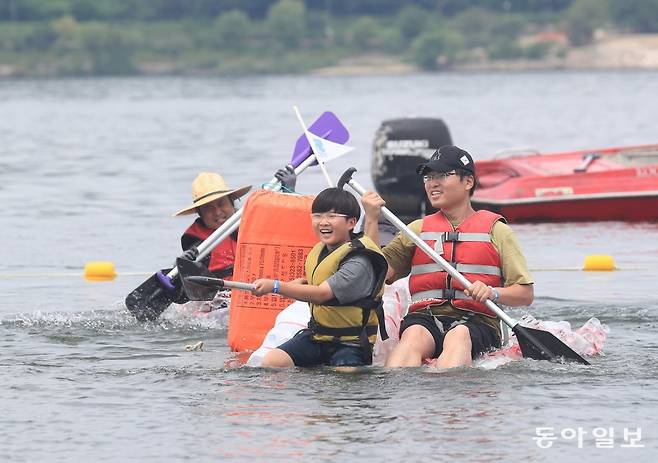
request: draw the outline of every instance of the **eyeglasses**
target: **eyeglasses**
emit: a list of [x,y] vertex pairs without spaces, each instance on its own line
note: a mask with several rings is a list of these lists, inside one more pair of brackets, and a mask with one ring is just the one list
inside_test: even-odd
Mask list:
[[310,213],[312,221],[318,222],[322,220],[335,221],[339,218],[341,217],[348,218],[348,215],[344,214],[331,212],[326,212],[328,213]]
[[424,183],[427,183],[431,181],[437,181],[442,182],[446,181],[448,177],[458,174],[454,171],[450,172],[434,172],[423,176],[422,178]]

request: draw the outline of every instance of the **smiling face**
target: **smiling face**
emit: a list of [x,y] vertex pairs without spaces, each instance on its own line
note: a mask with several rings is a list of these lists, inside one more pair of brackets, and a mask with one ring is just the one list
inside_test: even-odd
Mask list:
[[218,228],[235,213],[235,208],[232,201],[229,196],[226,196],[213,201],[198,207],[197,210],[205,226],[213,230]]
[[312,214],[312,224],[314,232],[320,241],[326,245],[329,250],[332,250],[349,241],[350,241],[350,233],[354,228],[357,222],[356,217],[347,217],[343,214],[338,214],[333,210],[329,212]]
[[427,173],[428,181],[424,183],[425,190],[428,198],[432,206],[436,209],[450,209],[462,205],[470,200],[469,190],[474,186],[473,176],[465,176],[462,180],[458,174],[450,175],[443,179],[441,174],[430,170]]

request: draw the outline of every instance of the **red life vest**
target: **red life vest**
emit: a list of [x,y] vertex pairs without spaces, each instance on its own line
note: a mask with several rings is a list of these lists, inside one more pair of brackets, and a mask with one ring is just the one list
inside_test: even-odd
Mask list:
[[[500,220],[505,221],[503,216],[482,209],[469,217],[455,229],[441,211],[424,218],[420,237],[471,282],[479,280],[490,286],[497,287],[502,286],[502,276],[500,255],[491,241],[490,233],[495,223]],[[492,317],[497,316],[483,304],[472,299],[463,292],[464,286],[454,279],[421,250],[416,247],[412,260],[409,287],[413,303],[409,307],[409,312],[418,311],[430,305],[444,304],[447,300],[456,308],[480,313]]]
[[[219,272],[234,265],[237,243],[234,237],[230,236],[220,243],[211,251],[210,260],[208,267],[209,271],[214,272]],[[210,229],[198,221],[196,221],[183,233],[202,241],[208,238],[215,230]]]

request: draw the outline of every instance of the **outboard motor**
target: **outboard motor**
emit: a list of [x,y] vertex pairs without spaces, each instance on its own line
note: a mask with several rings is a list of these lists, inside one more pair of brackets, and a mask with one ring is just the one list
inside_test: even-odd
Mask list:
[[439,147],[453,143],[447,125],[439,118],[401,118],[384,121],[376,132],[373,147],[371,170],[373,183],[378,193],[385,199],[388,208],[403,220],[409,221],[422,216],[432,208],[427,201],[422,181],[416,173],[418,163],[425,162]]

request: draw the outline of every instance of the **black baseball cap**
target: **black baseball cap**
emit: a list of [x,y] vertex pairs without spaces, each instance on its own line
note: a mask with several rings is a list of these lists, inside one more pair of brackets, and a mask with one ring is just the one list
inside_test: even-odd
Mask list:
[[419,164],[416,170],[418,174],[425,175],[430,170],[438,172],[449,172],[453,170],[461,168],[475,175],[475,165],[472,157],[467,151],[452,145],[444,145],[434,152],[427,162]]

